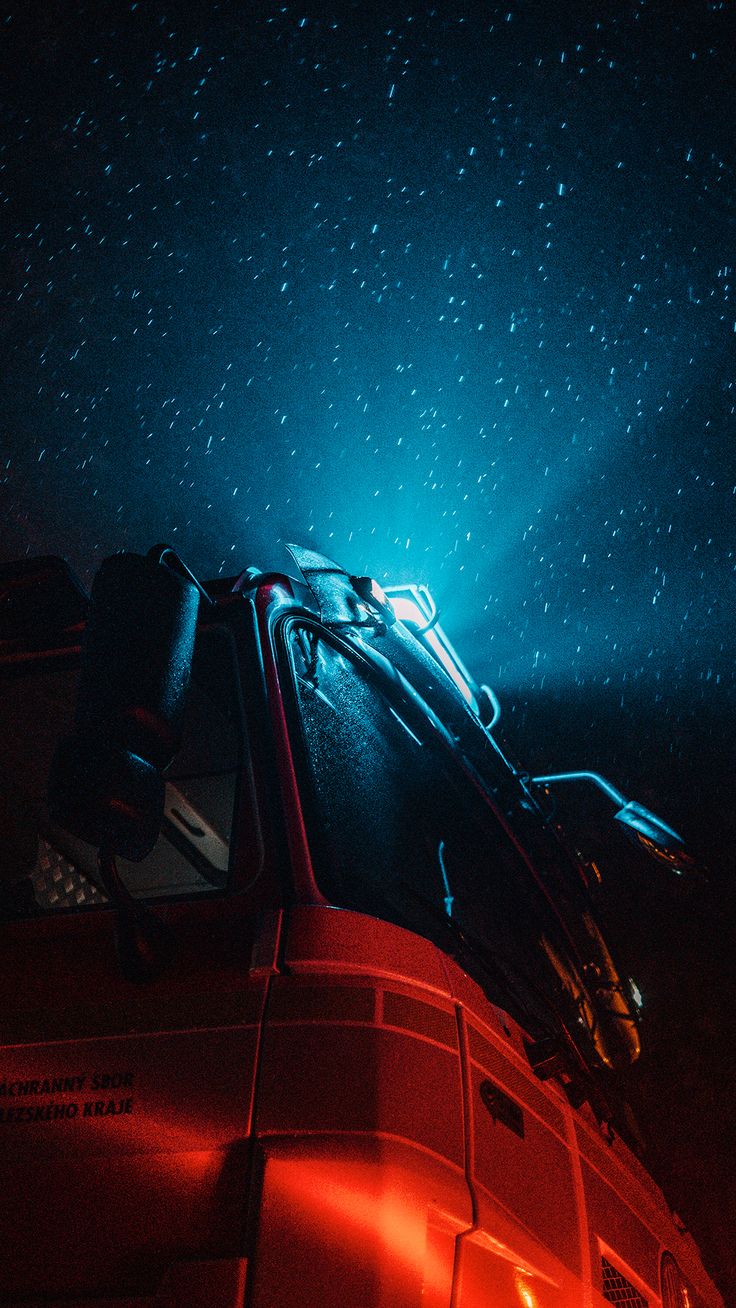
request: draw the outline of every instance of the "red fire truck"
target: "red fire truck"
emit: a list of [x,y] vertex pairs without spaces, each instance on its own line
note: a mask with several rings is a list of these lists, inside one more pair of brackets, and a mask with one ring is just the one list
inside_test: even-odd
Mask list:
[[[635,1124],[617,1092],[617,1076],[639,1053],[637,987],[618,971],[595,920],[595,873],[576,855],[550,813],[549,792],[570,775],[531,778],[505,755],[496,739],[497,701],[464,669],[424,587],[382,588],[309,550],[290,546],[296,573],[257,571],[201,586],[171,549],[156,546],[147,556],[116,554],[98,571],[89,600],[65,564],[49,557],[6,566],[0,577],[1,920],[4,1027],[0,1081],[0,1192],[4,1206],[0,1302],[19,1308],[590,1308],[612,1303],[654,1308],[715,1308],[723,1303],[688,1236],[638,1158]],[[602,777],[576,773],[605,790],[621,829],[680,872],[688,860],[677,833]]]

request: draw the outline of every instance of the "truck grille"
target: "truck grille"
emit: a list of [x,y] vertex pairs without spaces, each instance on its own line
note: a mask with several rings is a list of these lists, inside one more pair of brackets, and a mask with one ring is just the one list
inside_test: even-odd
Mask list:
[[626,1277],[611,1264],[606,1258],[602,1256],[603,1297],[610,1302],[619,1305],[626,1305],[635,1308],[648,1308],[648,1300],[628,1281]]

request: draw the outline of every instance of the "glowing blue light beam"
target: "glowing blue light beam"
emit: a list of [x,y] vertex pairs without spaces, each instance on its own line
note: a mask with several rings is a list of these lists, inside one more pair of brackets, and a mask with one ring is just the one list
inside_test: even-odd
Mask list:
[[397,618],[408,626],[429,648],[431,652],[458,689],[472,710],[478,715],[479,708],[472,677],[437,621],[437,609],[425,586],[408,585],[401,587],[385,587],[385,592],[389,599]]

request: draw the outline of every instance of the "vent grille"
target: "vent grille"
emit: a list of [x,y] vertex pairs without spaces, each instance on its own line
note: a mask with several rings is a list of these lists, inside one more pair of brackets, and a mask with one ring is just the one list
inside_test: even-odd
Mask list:
[[603,1297],[612,1304],[631,1306],[631,1308],[648,1308],[648,1300],[628,1281],[626,1277],[602,1255]]
[[31,876],[35,900],[41,909],[50,910],[81,907],[92,904],[101,904],[107,902],[105,896],[85,877],[83,873],[42,838],[39,842],[39,853],[36,867]]

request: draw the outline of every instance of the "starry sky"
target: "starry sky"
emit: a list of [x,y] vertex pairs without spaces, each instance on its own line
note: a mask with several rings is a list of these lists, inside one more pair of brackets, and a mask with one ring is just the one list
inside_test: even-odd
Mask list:
[[[733,874],[734,611],[736,596],[736,296],[734,8],[730,0],[638,0],[519,3],[180,3],[74,0],[56,7],[30,1],[0,11],[3,106],[0,154],[3,375],[0,458],[5,554],[64,553],[87,581],[107,553],[170,540],[202,577],[286,563],[281,541],[300,540],[380,579],[427,581],[468,664],[502,696],[510,736],[536,769],[596,765],[684,830],[713,871],[700,916],[676,902],[660,910],[677,945],[673,985],[700,976],[699,1000],[684,1007],[687,1029],[701,1025],[704,990],[726,992],[708,1012],[710,1046],[728,1032],[736,983],[721,923],[736,925]],[[704,1086],[736,1069],[687,1046]],[[726,1228],[714,1214],[707,1237],[725,1267]],[[702,1146],[714,1167],[719,1141],[713,1131]]]

